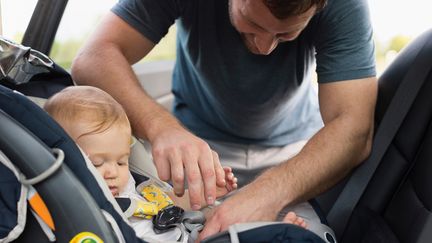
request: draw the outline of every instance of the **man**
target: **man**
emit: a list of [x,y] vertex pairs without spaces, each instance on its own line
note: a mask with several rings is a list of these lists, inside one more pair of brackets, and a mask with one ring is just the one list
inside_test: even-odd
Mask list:
[[[183,194],[183,177],[187,178],[193,208],[199,208],[199,194],[203,178],[205,194],[210,205],[215,199],[215,185],[224,183],[218,153],[223,163],[230,163],[236,171],[259,170],[268,166],[272,167],[219,206],[201,234],[202,238],[225,229],[233,223],[262,220],[273,220],[283,207],[307,200],[331,187],[369,154],[373,127],[373,115],[377,90],[372,35],[366,0],[185,0],[181,1],[125,0],[119,2],[108,15],[74,62],[72,73],[77,83],[99,86],[111,94],[125,107],[136,135],[149,140],[159,176],[164,180],[172,179],[176,194]],[[176,20],[178,35],[176,64],[173,77],[173,92],[175,96],[174,117],[155,103],[140,86],[130,66],[146,55],[165,34]],[[315,61],[318,78],[318,100],[310,78]]]

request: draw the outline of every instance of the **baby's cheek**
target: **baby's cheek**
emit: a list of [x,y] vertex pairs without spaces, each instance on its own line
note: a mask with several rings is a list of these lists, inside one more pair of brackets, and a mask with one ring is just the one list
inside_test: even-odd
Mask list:
[[97,170],[100,175],[105,179],[104,175],[104,171],[103,166],[98,166],[100,167],[96,167]]
[[129,170],[128,169],[126,170],[121,170],[120,173],[119,179],[120,183],[119,187],[121,188],[119,188],[122,192],[125,189],[128,183],[130,174]]

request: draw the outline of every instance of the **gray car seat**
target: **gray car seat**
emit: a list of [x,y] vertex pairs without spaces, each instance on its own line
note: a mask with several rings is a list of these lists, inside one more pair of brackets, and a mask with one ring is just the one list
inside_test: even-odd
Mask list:
[[[409,44],[379,79],[379,92],[376,110],[376,123],[379,127],[385,113],[397,89],[410,69],[419,72],[420,66],[425,67],[427,74],[417,95],[407,114],[385,153],[354,210],[345,232],[336,232],[340,235],[344,233],[339,242],[400,242],[409,243],[432,242],[432,192],[431,188],[432,182],[432,124],[432,62],[427,62],[417,57],[420,52],[428,58],[432,56],[432,30],[425,33]],[[405,103],[409,101],[401,100]],[[393,124],[384,124],[390,126]]]

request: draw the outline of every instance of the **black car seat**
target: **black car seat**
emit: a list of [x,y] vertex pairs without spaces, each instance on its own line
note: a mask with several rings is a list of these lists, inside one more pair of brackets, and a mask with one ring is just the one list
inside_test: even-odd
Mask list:
[[[39,178],[31,183],[44,201],[52,217],[55,228],[53,232],[58,242],[67,242],[78,236],[82,238],[80,232],[90,232],[108,242],[142,242],[120,214],[121,209],[106,195],[113,196],[98,186],[99,182],[88,168],[87,164],[79,149],[72,140],[54,120],[37,105],[16,90],[29,95],[46,98],[69,85],[73,85],[70,75],[59,67],[47,57],[28,48],[14,45],[4,40],[0,40],[2,49],[0,61],[1,70],[0,87],[0,153],[2,161],[0,165],[0,241],[16,240],[18,242],[49,242],[53,237],[47,228],[43,228],[40,220],[33,217],[30,206],[26,207],[16,202],[27,201],[21,199],[26,190],[30,190],[27,184],[24,188],[22,178],[16,176],[21,173],[27,178]],[[52,147],[64,151],[64,161],[57,169],[49,169],[57,163],[50,150]],[[45,170],[51,171],[49,175],[38,176]],[[5,166],[5,157],[12,162]],[[8,89],[5,85],[14,89]]]
[[[340,242],[398,242],[409,243],[432,242],[432,158],[432,67],[429,71],[413,103],[364,192],[353,212],[347,228]],[[375,117],[378,127],[398,87],[409,69],[418,67],[419,63],[415,62],[417,54],[421,51],[432,55],[432,45],[425,45],[432,37],[432,30],[422,35],[408,45],[386,70],[379,80],[379,91]]]
[[[77,179],[72,171],[65,165],[62,166],[64,156],[62,150],[56,150],[59,151],[58,158],[54,157],[50,149],[30,132],[8,115],[0,109],[0,134],[2,134],[0,141],[0,146],[1,150],[27,178],[40,178],[41,182],[35,182],[34,186],[49,207],[49,211],[54,219],[56,226],[56,239],[61,242],[68,241],[81,232],[87,231],[99,236],[99,237],[108,241],[114,242],[116,238],[111,228],[102,215],[101,210],[95,210],[98,206],[89,193]],[[26,242],[35,241],[41,242],[45,238],[39,227],[33,227],[38,225],[35,221],[35,217],[27,217],[26,232],[17,239]],[[39,176],[55,167],[59,168],[52,171],[52,175],[45,179]],[[13,183],[7,183],[8,187],[2,186],[2,192],[11,191]],[[3,169],[3,176],[2,180],[12,181],[13,177],[8,177]],[[3,198],[10,198],[13,196],[3,194]],[[65,196],[66,193],[75,196],[71,197]],[[26,214],[31,215],[30,209]],[[8,217],[4,215],[1,217]],[[26,183],[21,179],[24,184]]]

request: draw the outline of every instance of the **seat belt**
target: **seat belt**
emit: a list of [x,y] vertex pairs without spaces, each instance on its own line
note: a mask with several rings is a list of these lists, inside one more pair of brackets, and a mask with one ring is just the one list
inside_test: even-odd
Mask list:
[[419,91],[432,68],[432,53],[421,50],[432,50],[432,38],[427,38],[414,59],[408,71],[401,82],[385,113],[374,138],[371,154],[365,162],[354,171],[329,213],[327,218],[330,226],[334,229],[339,239],[342,237],[350,217],[354,208],[357,204],[384,155],[411,107]]

